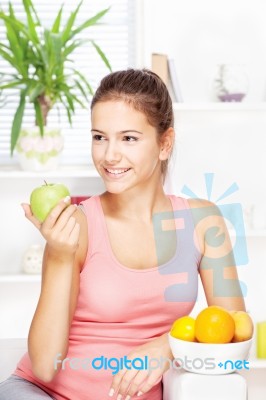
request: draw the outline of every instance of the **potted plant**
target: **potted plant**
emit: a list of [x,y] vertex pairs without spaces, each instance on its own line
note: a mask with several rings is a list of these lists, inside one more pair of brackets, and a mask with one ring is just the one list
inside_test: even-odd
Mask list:
[[[72,12],[64,25],[62,23],[63,4],[57,14],[55,19],[50,28],[43,26],[31,0],[23,0],[23,4],[27,23],[17,19],[10,1],[7,13],[0,9],[0,17],[5,27],[7,43],[0,43],[0,56],[6,60],[15,72],[0,74],[0,92],[12,88],[20,90],[20,100],[13,119],[11,134],[11,157],[16,148],[22,159],[22,166],[27,169],[33,168],[25,165],[26,161],[31,161],[37,169],[50,169],[55,167],[54,161],[55,157],[62,147],[62,140],[58,129],[47,129],[47,116],[56,104],[61,104],[66,111],[68,119],[71,126],[76,106],[86,107],[93,92],[91,85],[83,74],[75,68],[71,55],[79,47],[85,43],[90,42],[108,69],[112,71],[108,60],[99,46],[92,40],[79,38],[79,33],[97,23],[110,9],[104,9],[78,26],[74,25],[82,4],[81,0],[76,9]],[[35,111],[35,127],[29,130],[22,127],[23,118],[27,103],[32,103]]]

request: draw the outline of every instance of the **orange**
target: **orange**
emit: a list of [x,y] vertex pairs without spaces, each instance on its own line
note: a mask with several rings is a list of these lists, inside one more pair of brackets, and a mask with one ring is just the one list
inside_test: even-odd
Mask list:
[[199,342],[206,343],[229,343],[233,339],[235,331],[235,324],[234,320],[232,316],[228,311],[221,307],[217,306],[210,306],[201,311],[198,315],[195,322],[195,334],[196,338]]
[[175,337],[175,338],[187,341],[195,341],[195,319],[189,316],[185,316],[176,320],[173,324],[170,331],[171,336]]

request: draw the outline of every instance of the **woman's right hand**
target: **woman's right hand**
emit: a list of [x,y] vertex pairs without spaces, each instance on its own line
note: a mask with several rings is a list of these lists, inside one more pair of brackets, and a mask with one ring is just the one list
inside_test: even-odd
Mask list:
[[74,256],[77,251],[80,231],[80,226],[74,215],[77,209],[77,205],[70,205],[70,197],[61,200],[51,211],[42,224],[33,214],[29,204],[23,203],[21,205],[25,213],[26,218],[39,230],[44,238],[47,242],[49,249],[49,254],[53,255],[57,258],[65,258],[70,256]]

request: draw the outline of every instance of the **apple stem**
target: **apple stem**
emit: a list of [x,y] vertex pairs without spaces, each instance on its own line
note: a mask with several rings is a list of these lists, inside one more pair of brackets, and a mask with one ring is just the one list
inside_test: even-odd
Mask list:
[[47,185],[48,185],[45,179],[44,181],[46,186]]

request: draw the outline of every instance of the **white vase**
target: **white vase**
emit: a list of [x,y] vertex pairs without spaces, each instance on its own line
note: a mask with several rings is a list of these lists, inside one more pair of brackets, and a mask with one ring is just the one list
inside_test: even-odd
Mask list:
[[23,255],[22,262],[22,270],[24,273],[31,274],[40,274],[42,270],[42,263],[44,248],[40,245],[31,245],[25,252]]
[[23,170],[30,171],[48,171],[57,169],[59,161],[59,157],[63,149],[63,139],[60,128],[44,127],[44,134],[42,138],[39,127],[34,127],[32,128],[23,128],[20,133],[16,148],[20,165]]

